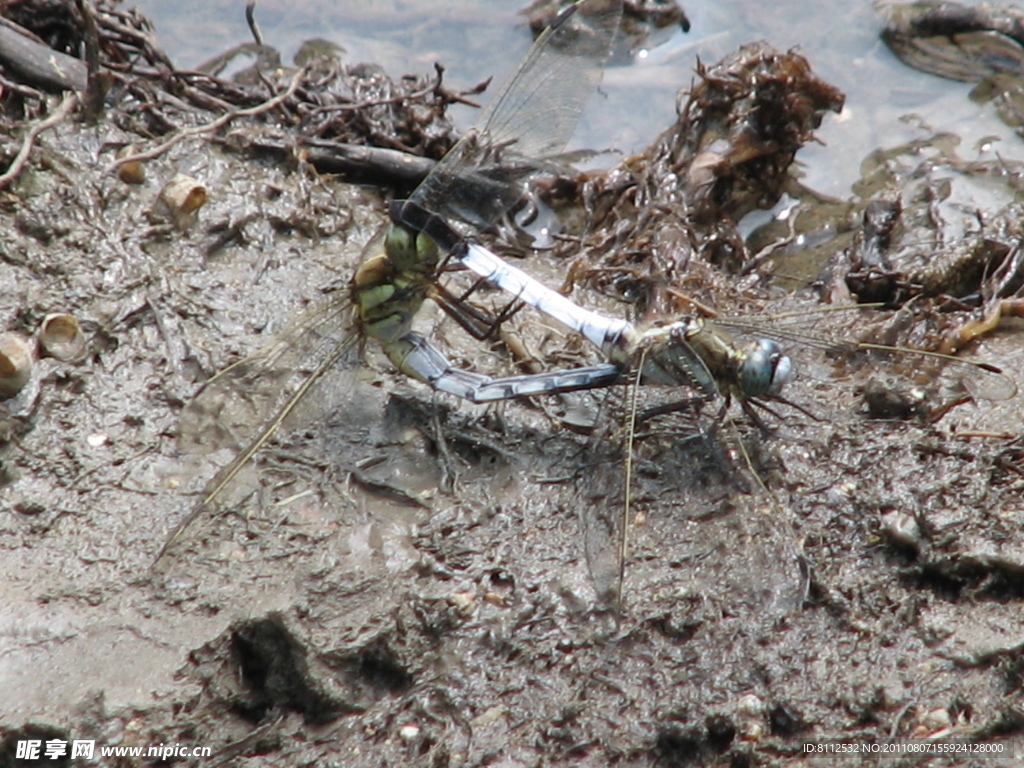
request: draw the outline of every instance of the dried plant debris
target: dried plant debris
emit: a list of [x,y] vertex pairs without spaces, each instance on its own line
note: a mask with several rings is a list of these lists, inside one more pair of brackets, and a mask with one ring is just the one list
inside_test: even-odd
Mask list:
[[[912,300],[921,308],[924,300],[946,311],[944,351],[960,349],[971,340],[995,327],[999,316],[1019,316],[1022,310],[1020,294],[1024,285],[1024,256],[1022,252],[1021,205],[1016,199],[1024,171],[1018,163],[1003,159],[966,161],[957,153],[957,137],[943,134],[874,152],[864,162],[864,174],[855,189],[862,203],[856,210],[860,223],[847,247],[836,247],[842,234],[827,237],[822,247],[831,254],[819,279],[824,296],[833,303],[866,302],[900,306]],[[981,211],[971,195],[979,177],[987,181],[1008,201],[1001,209]],[[959,325],[952,310],[981,310],[981,318]],[[818,231],[842,232],[842,222],[822,218],[818,223]]]
[[773,206],[780,195],[796,152],[811,139],[826,112],[840,112],[845,98],[839,90],[814,75],[806,58],[793,51],[781,53],[764,43],[749,44],[713,67],[697,67],[702,80],[691,93],[676,127],[656,142],[650,165],[670,168],[684,180],[685,199],[698,221],[710,221],[725,216],[737,220],[749,210]]
[[[125,131],[147,138],[166,138],[158,152],[166,151],[174,141],[200,136],[223,142],[227,148],[264,155],[269,152],[284,160],[300,159],[325,172],[350,172],[380,180],[413,181],[429,171],[431,165],[402,160],[410,155],[437,160],[455,143],[453,128],[446,115],[447,106],[483,89],[483,84],[464,93],[452,93],[443,88],[441,67],[433,75],[395,80],[373,65],[341,63],[332,48],[303,53],[301,68],[281,67],[275,55],[257,57],[265,69],[227,80],[206,72],[178,70],[155,42],[148,22],[134,10],[124,10],[111,0],[94,3],[80,5],[48,2],[3,3],[0,10],[7,18],[0,23],[0,80],[2,87],[0,127],[10,136],[23,118],[46,113],[45,91],[79,92],[82,105],[91,113],[107,107],[110,121]],[[158,154],[150,151],[133,159],[120,157],[114,167],[149,159]],[[236,120],[240,125],[225,139],[220,132]],[[69,101],[68,114],[80,104]]]
[[764,42],[746,45],[714,66],[698,65],[699,83],[690,91],[676,123],[660,136],[641,157],[630,159],[607,174],[586,180],[580,196],[590,225],[603,233],[601,242],[589,243],[593,253],[601,253],[602,267],[618,270],[643,266],[651,284],[684,271],[692,256],[736,271],[747,259],[746,248],[735,224],[752,209],[774,206],[789,180],[789,169],[797,150],[812,138],[825,113],[842,109],[844,94],[814,75],[807,60],[795,51],[780,53]]
[[[639,45],[655,30],[678,27],[684,32],[690,31],[690,22],[683,9],[676,0],[625,0],[623,9],[622,30],[632,45]],[[557,14],[569,4],[566,0],[536,0],[524,13],[528,18],[532,32],[537,35],[554,19]]]

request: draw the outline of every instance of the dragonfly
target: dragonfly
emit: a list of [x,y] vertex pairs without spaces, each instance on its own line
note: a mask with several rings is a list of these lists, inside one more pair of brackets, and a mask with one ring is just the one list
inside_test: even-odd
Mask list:
[[[508,397],[510,383],[456,367],[427,338],[412,330],[413,320],[428,297],[470,330],[479,327],[479,320],[461,299],[446,292],[437,279],[440,266],[438,245],[427,234],[392,219],[367,246],[347,291],[303,318],[261,350],[216,374],[184,409],[181,423],[182,447],[187,453],[208,450],[207,445],[236,445],[244,447],[209,483],[199,502],[169,535],[155,561],[158,565],[198,520],[213,514],[247,464],[286,422],[296,422],[307,399],[331,370],[357,366],[363,341],[374,340],[399,371],[439,390],[479,403]],[[600,81],[620,23],[623,3],[604,0],[582,0],[566,8],[537,39],[475,123],[413,193],[409,202],[478,228],[487,227],[527,195],[527,183],[536,175],[557,167],[551,158],[562,150],[574,131],[582,109]],[[601,373],[619,375],[609,366],[517,379],[512,386],[524,395],[541,389],[570,390],[579,379],[589,386],[599,386]]]
[[[889,353],[919,357],[959,369],[964,386],[976,397],[1003,401],[1015,395],[1018,387],[994,365],[932,351],[817,336],[812,333],[770,326],[768,318],[750,317],[709,319],[692,313],[660,320],[642,327],[621,318],[611,317],[589,310],[499,257],[478,243],[463,237],[440,216],[422,207],[417,200],[392,203],[391,216],[405,225],[423,232],[481,279],[500,288],[516,301],[529,305],[591,343],[608,362],[580,369],[491,380],[483,392],[508,399],[541,392],[548,394],[626,384],[690,389],[698,395],[678,404],[694,411],[701,403],[717,399],[722,403],[713,424],[722,424],[732,401],[737,401],[751,421],[765,434],[771,432],[755,408],[777,415],[767,403],[775,401],[792,407],[813,418],[813,413],[781,395],[794,372],[793,362],[777,339],[819,348],[832,355],[862,356],[866,353]],[[618,548],[615,582],[608,597],[613,604],[621,605],[627,558],[630,505],[632,441],[638,417],[635,403],[628,415],[626,458],[621,520],[608,528],[617,528]],[[764,336],[743,347],[735,343],[729,330]],[[772,597],[787,593],[785,584]],[[671,404],[660,412],[669,413],[676,408]],[[836,309],[865,309],[861,306]]]
[[[783,403],[815,419],[812,412],[781,394],[795,373],[793,361],[783,350],[781,341],[817,348],[832,355],[861,358],[873,353],[915,356],[958,370],[961,383],[977,398],[1005,400],[1016,395],[1017,386],[994,365],[931,351],[843,339],[834,339],[779,326],[780,321],[808,319],[804,313],[794,313],[789,317],[706,318],[693,313],[667,318],[642,326],[587,309],[481,246],[462,237],[440,217],[410,201],[393,206],[391,214],[429,234],[432,240],[450,251],[454,259],[519,302],[530,305],[598,348],[607,363],[583,368],[549,373],[488,381],[487,393],[504,391],[503,397],[512,398],[535,393],[554,393],[620,385],[687,388],[697,395],[678,404],[695,412],[703,402],[718,400],[721,404],[708,437],[724,422],[731,402],[736,401],[764,435],[771,432],[756,408],[778,415],[768,403]],[[589,554],[592,574],[610,605],[622,605],[630,528],[633,442],[637,422],[660,409],[640,414],[634,402],[625,415],[627,432],[620,519],[603,523],[604,539],[617,539],[615,564],[608,566],[602,553]],[[788,570],[768,566],[782,560],[762,557],[763,589],[767,605],[792,606],[797,581]],[[780,552],[787,547],[786,537],[762,530],[751,538],[771,539]],[[730,331],[756,337],[748,346],[737,345]],[[670,413],[675,406],[670,404],[659,412]],[[777,572],[779,578],[771,579],[766,575]],[[864,307],[838,308],[865,311]]]
[[[392,203],[392,217],[429,235],[432,242],[440,244],[463,266],[524,304],[530,305],[597,347],[609,363],[578,369],[580,376],[570,381],[570,371],[551,372],[550,393],[628,382],[630,370],[638,383],[659,386],[687,386],[710,398],[722,397],[725,408],[734,397],[758,426],[764,426],[751,406],[773,400],[796,406],[780,394],[793,375],[793,363],[775,338],[759,338],[746,348],[737,347],[726,329],[730,327],[746,332],[762,331],[801,344],[817,347],[838,356],[869,352],[915,355],[963,370],[964,381],[977,397],[1000,400],[1015,396],[1017,388],[995,365],[938,352],[869,342],[826,338],[809,333],[771,327],[771,318],[748,317],[707,319],[694,313],[657,321],[642,328],[625,319],[612,317],[587,309],[477,243],[462,237],[446,220],[421,206],[417,200]],[[543,374],[488,381],[487,394],[505,385],[508,398],[544,391]],[[858,305],[847,309],[862,309],[877,305]]]

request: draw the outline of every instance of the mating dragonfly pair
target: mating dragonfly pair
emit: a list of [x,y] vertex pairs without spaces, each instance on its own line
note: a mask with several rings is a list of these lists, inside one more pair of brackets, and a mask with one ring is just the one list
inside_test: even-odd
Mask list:
[[[549,158],[565,148],[584,105],[597,85],[618,31],[622,4],[605,0],[582,0],[564,11],[536,42],[467,135],[444,158],[408,200],[392,203],[386,232],[370,244],[353,278],[349,295],[312,315],[265,349],[216,375],[187,408],[182,422],[201,423],[234,412],[233,423],[220,425],[246,447],[211,483],[198,507],[176,528],[161,552],[161,558],[201,514],[206,513],[239,473],[331,368],[356,358],[360,340],[374,340],[399,371],[439,390],[477,403],[606,387],[629,382],[650,385],[690,387],[707,399],[722,397],[723,409],[735,398],[757,422],[750,404],[778,399],[791,373],[791,363],[776,341],[766,338],[740,350],[725,332],[696,316],[687,316],[645,328],[586,309],[490,252],[455,227],[486,228],[524,198],[530,179],[551,169]],[[575,332],[599,348],[605,362],[589,366],[541,373],[495,378],[456,367],[430,340],[413,330],[413,320],[428,297],[464,324],[469,307],[439,283],[443,255]],[[249,391],[257,383],[263,387],[280,385],[279,406],[271,413],[244,413]],[[285,386],[283,369],[312,371],[292,387]]]
[[[398,369],[441,390],[476,403],[605,387],[625,381],[629,372],[638,371],[640,384],[693,387],[706,396],[737,396],[744,405],[752,399],[778,396],[790,373],[791,364],[774,341],[761,339],[750,352],[736,350],[725,336],[704,325],[700,318],[688,317],[642,331],[629,322],[588,311],[459,233],[451,223],[456,220],[478,228],[487,226],[526,197],[525,183],[533,175],[551,168],[543,160],[560,152],[571,137],[581,110],[600,81],[602,69],[616,39],[623,4],[585,0],[567,8],[538,39],[474,127],[406,201],[395,201],[390,208],[391,223],[384,250],[363,263],[355,277],[355,300],[365,334],[377,340]],[[496,379],[454,368],[429,342],[411,331],[412,318],[428,292],[440,299],[435,283],[438,248],[460,265],[570,329],[598,347],[607,362],[595,366]],[[441,305],[458,318],[458,304],[442,297]]]

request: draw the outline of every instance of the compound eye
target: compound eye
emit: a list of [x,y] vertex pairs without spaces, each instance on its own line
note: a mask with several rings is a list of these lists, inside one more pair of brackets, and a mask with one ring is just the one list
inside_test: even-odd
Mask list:
[[414,240],[416,234],[401,226],[393,225],[388,228],[386,235],[385,246],[386,251],[391,258],[402,260],[415,257],[415,251]]
[[393,224],[388,229],[386,235],[385,248],[390,261],[398,272],[437,265],[438,257],[438,249],[436,243],[426,234],[419,232],[414,232],[401,225]]
[[741,365],[739,375],[741,388],[747,397],[770,397],[779,395],[792,374],[792,363],[789,357],[783,355],[780,346],[772,340],[760,339],[752,348]]
[[416,256],[421,262],[429,264],[436,264],[438,260],[438,247],[435,241],[429,236],[424,233],[419,233],[416,238]]

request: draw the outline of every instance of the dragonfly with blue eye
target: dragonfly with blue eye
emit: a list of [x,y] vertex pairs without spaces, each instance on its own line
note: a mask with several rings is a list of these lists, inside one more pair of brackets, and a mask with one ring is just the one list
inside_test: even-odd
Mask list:
[[[453,152],[450,166],[430,176],[409,200],[393,202],[388,212],[396,230],[425,235],[430,245],[447,254],[450,260],[503,290],[515,301],[530,305],[596,346],[605,360],[595,365],[528,375],[494,378],[455,369],[427,342],[409,348],[407,357],[390,357],[399,369],[437,388],[474,402],[489,402],[528,396],[604,388],[627,383],[674,388],[688,388],[697,394],[697,401],[718,400],[721,404],[716,424],[724,418],[730,403],[736,400],[755,424],[767,431],[754,406],[769,410],[770,401],[788,403],[781,394],[794,369],[778,338],[843,354],[901,351],[884,345],[834,340],[792,330],[763,328],[752,318],[707,320],[695,315],[676,317],[642,327],[586,309],[517,268],[509,264],[455,227],[460,220],[478,229],[520,197],[514,174],[501,168],[534,167],[526,156],[536,122],[525,122],[541,89],[535,90],[526,108],[510,114],[510,131],[475,137],[464,145],[465,156]],[[992,366],[922,351],[902,350],[961,368],[988,398],[1010,397],[1016,388]],[[618,524],[619,546],[614,601],[621,600],[630,500],[632,437],[627,438],[622,517]],[[759,336],[750,346],[738,347],[728,332],[730,328]],[[626,427],[631,437],[637,416],[635,408]],[[481,157],[501,162],[480,163]]]
[[[608,362],[580,369],[488,380],[471,393],[476,400],[508,399],[533,394],[548,394],[628,384],[690,389],[698,394],[677,404],[691,410],[704,401],[720,400],[721,407],[713,423],[720,425],[734,399],[763,434],[770,431],[754,407],[774,413],[767,403],[782,402],[815,419],[807,409],[781,395],[791,378],[794,366],[777,339],[819,349],[831,355],[864,357],[874,353],[916,356],[957,370],[959,380],[974,398],[1002,400],[1015,396],[1018,387],[994,365],[931,351],[826,337],[785,327],[787,320],[807,321],[808,312],[771,317],[704,318],[691,313],[639,327],[623,319],[610,317],[587,309],[476,243],[461,236],[446,220],[412,200],[392,203],[391,218],[425,233],[462,266],[501,289],[517,301],[533,307],[597,347]],[[632,435],[637,419],[678,409],[675,403],[639,415],[634,407],[628,417],[623,518],[619,524],[618,574],[613,600],[621,601],[630,501]],[[736,345],[729,331],[762,337],[745,347]],[[862,310],[871,308],[860,306],[839,309]]]
[[[920,357],[957,368],[971,394],[984,399],[1003,400],[1016,395],[1017,387],[994,365],[933,351],[866,342],[833,339],[771,325],[786,317],[746,317],[705,319],[694,314],[661,321],[643,330],[623,319],[612,318],[584,308],[478,244],[461,236],[449,223],[414,200],[393,202],[390,215],[408,227],[424,232],[462,266],[476,273],[481,280],[499,287],[517,301],[533,307],[598,347],[609,363],[580,369],[577,379],[570,379],[570,371],[488,380],[485,386],[465,396],[482,401],[603,386],[626,381],[625,371],[639,366],[639,383],[664,386],[689,386],[710,397],[723,395],[727,403],[734,396],[760,426],[760,422],[748,405],[762,401],[778,400],[799,407],[781,398],[781,391],[792,375],[792,363],[773,336],[840,355],[877,352]],[[768,334],[745,349],[736,346],[726,330]],[[847,309],[869,309],[872,305],[858,305]],[[545,390],[544,377],[550,377],[552,384]]]

